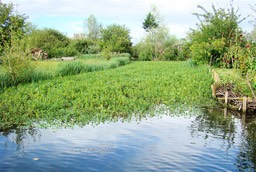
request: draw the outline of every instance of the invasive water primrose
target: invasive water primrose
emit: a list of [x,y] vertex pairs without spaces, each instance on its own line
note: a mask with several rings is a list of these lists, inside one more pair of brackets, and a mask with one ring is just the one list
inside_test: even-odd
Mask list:
[[49,123],[60,120],[62,124],[71,122],[80,125],[85,124],[91,121],[101,121],[119,118],[130,118],[135,114],[142,116],[150,112],[157,105],[163,105],[174,108],[193,107],[199,107],[213,104],[210,87],[212,83],[211,74],[206,66],[189,67],[185,62],[134,62],[129,65],[119,68],[64,77],[57,78],[50,80],[38,82],[7,89],[0,95],[0,129],[5,128],[5,124],[19,125],[27,123],[27,121],[46,121]]

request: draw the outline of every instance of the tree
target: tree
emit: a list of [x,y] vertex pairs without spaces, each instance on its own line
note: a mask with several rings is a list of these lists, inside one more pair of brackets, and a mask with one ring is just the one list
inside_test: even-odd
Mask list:
[[103,48],[104,49],[102,50],[107,49],[112,52],[126,53],[130,53],[131,51],[132,41],[131,43],[130,31],[123,25],[112,24],[112,25],[107,26],[106,28],[101,30],[101,44]]
[[140,51],[139,52],[139,58],[142,60],[152,60],[156,58],[158,59],[165,60],[169,60],[174,59],[173,55],[174,56],[176,52],[174,54],[174,44],[173,42],[177,43],[177,39],[170,36],[168,27],[164,24],[164,20],[156,6],[152,6],[150,11],[147,15],[143,23],[143,27],[146,31],[146,35],[138,45]]
[[159,24],[157,23],[154,15],[150,12],[149,12],[146,17],[143,23],[143,29],[144,29],[148,32],[152,29],[157,28]]
[[93,14],[89,16],[87,20],[86,25],[88,29],[88,38],[94,41],[95,42],[100,38],[101,28],[102,30],[102,25],[97,22],[97,20]]
[[0,54],[3,52],[4,48],[5,45],[10,44],[11,38],[11,32],[15,32],[20,34],[17,35],[21,38],[26,32],[26,21],[27,17],[23,14],[20,14],[16,12],[14,12],[14,5],[10,3],[11,4],[7,4],[3,3],[0,1]]

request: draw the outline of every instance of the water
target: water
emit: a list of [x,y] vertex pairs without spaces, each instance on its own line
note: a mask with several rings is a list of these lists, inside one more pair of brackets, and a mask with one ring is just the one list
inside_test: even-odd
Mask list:
[[241,119],[230,114],[225,117],[221,111],[203,109],[200,113],[187,113],[183,115],[163,115],[152,117],[138,121],[120,122],[109,122],[104,124],[83,126],[83,128],[77,127],[66,129],[44,129],[14,130],[3,133],[0,133],[0,171],[254,171],[255,167],[256,148],[255,129],[253,120],[247,119]]

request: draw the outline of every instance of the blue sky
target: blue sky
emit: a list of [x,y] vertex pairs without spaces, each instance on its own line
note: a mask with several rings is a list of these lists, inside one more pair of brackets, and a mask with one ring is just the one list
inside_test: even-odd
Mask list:
[[[156,0],[2,0],[3,3],[12,2],[19,5],[16,6],[18,12],[24,13],[29,16],[28,22],[29,21],[38,26],[38,28],[52,28],[56,29],[70,37],[72,37],[74,33],[84,33],[84,22],[90,14],[93,14],[102,25],[106,26],[110,24],[119,24],[124,25],[129,28],[134,42],[138,42],[145,32],[142,27],[142,23],[146,15],[150,10],[152,5],[156,5],[159,10],[164,17],[165,21],[169,28],[171,34],[175,35],[179,38],[185,37],[190,28],[194,28],[198,20],[192,13],[201,11],[196,6],[200,4],[208,10],[211,10],[211,5],[213,4],[217,7],[226,7],[230,4],[231,0]],[[253,13],[249,6],[256,4],[255,0],[233,0],[234,6],[239,9],[239,13],[243,16],[252,15]],[[253,28],[251,24],[249,24],[249,19],[240,24],[244,30],[249,31]]]

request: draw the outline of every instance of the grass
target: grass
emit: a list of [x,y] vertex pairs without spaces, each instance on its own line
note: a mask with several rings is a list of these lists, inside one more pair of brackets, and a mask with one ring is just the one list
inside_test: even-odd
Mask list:
[[[232,84],[234,87],[234,91],[243,95],[249,96],[252,97],[252,94],[250,89],[246,81],[245,77],[242,77],[242,74],[240,70],[238,69],[230,69],[218,68],[214,70],[219,74],[219,75],[221,79],[222,84],[224,85],[228,84]],[[255,82],[254,80],[253,82]]]
[[124,118],[141,117],[149,113],[154,111],[156,106],[164,105],[174,110],[184,107],[189,108],[206,106],[210,106],[214,104],[211,94],[210,86],[213,82],[207,66],[189,67],[188,62],[134,62],[129,65],[119,68],[64,77],[58,77],[53,79],[24,85],[20,85],[16,88],[12,87],[5,90],[0,96],[0,130],[12,127],[33,125],[34,122],[39,123],[45,122],[51,125],[57,123],[63,126],[76,124],[81,126],[91,122],[101,122],[103,121]]
[[112,58],[109,60],[107,60],[103,58],[98,55],[82,55],[84,56],[80,56],[78,60],[72,61],[64,61],[66,62],[58,61],[32,61],[34,67],[35,65],[33,72],[28,75],[16,79],[19,81],[14,84],[11,78],[11,76],[7,75],[3,69],[3,68],[0,64],[0,89],[5,89],[5,88],[19,84],[21,84],[33,82],[37,82],[41,80],[45,80],[50,79],[54,77],[72,75],[78,74],[86,72],[90,72],[108,69],[110,68],[114,68],[125,65],[129,63],[129,55],[124,55],[116,56]]

